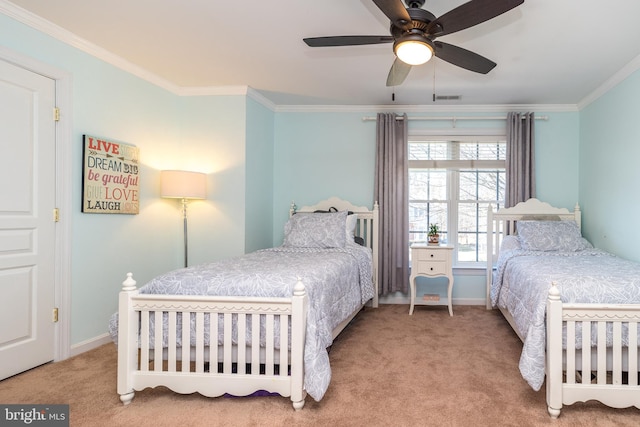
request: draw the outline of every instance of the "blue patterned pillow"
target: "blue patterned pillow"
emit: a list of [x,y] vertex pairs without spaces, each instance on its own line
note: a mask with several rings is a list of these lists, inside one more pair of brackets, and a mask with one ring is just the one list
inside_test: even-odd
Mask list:
[[292,216],[285,225],[284,232],[284,246],[293,247],[303,247],[324,248],[345,247],[346,235],[345,229],[346,225],[347,211],[333,213],[298,213]]
[[588,249],[592,246],[586,240],[582,238],[580,230],[577,224],[573,221],[566,220],[560,221],[517,221],[517,234],[523,250],[544,251],[569,251],[571,252]]

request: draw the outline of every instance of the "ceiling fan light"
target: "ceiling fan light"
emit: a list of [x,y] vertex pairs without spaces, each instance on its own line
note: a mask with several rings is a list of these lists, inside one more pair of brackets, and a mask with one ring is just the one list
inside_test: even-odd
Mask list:
[[397,57],[402,61],[410,65],[420,65],[429,61],[433,55],[433,48],[426,42],[423,39],[417,40],[408,39],[410,40],[401,40],[395,44],[394,51]]

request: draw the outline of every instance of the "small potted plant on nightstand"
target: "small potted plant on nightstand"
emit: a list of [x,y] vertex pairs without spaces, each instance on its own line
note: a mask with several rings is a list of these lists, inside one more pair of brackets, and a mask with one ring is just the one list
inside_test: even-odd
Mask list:
[[436,224],[431,223],[429,228],[428,237],[428,243],[434,245],[440,244],[439,243],[439,226]]

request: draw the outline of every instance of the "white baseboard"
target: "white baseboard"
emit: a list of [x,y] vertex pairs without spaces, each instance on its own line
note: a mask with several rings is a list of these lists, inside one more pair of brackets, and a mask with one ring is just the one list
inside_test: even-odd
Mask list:
[[112,339],[109,333],[104,334],[84,341],[77,344],[72,345],[70,351],[70,357],[76,356],[85,352],[96,348],[108,343],[113,343]]
[[485,306],[487,301],[483,298],[462,298],[458,299],[454,298],[453,301],[453,305],[480,305]]
[[[410,301],[409,297],[405,295],[387,295],[379,298],[379,304],[404,304],[409,305]],[[485,305],[485,298],[454,298],[452,302],[452,306],[459,305]]]

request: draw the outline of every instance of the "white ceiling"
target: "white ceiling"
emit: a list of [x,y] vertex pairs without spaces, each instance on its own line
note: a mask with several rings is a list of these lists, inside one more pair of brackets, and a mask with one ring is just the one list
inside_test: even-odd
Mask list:
[[[388,35],[389,19],[369,0],[277,0],[250,1],[212,0],[10,0],[16,5],[132,63],[172,85],[183,88],[250,86],[276,105],[433,105],[434,81],[436,95],[461,95],[460,101],[437,101],[435,105],[522,104],[578,104],[640,55],[640,0],[525,0],[524,4],[488,22],[438,39],[475,52],[499,64],[488,75],[482,75],[464,70],[437,59],[413,68],[404,84],[394,90],[384,85],[394,57],[391,44],[326,48],[310,48],[301,40],[305,37],[344,35]],[[424,7],[438,17],[466,1],[462,0],[427,0]]]

